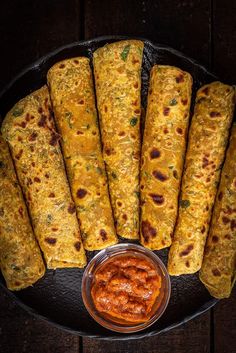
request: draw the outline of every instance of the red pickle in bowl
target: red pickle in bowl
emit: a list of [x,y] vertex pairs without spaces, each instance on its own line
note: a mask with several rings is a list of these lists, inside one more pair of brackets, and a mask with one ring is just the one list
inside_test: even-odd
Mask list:
[[111,330],[125,333],[139,331],[151,325],[162,315],[168,303],[170,295],[170,282],[168,274],[161,260],[153,253],[149,250],[137,245],[129,244],[119,244],[110,247],[98,253],[89,264],[84,273],[82,285],[82,294],[85,306],[92,317],[103,326]]
[[94,279],[92,283],[91,293],[94,304],[97,310],[102,313],[106,313],[114,318],[118,318],[133,322],[144,322],[149,319],[152,311],[152,308],[155,303],[157,298],[160,294],[160,290],[162,282],[162,278],[157,272],[151,261],[135,256],[128,254],[123,254],[111,259],[99,266],[95,273]]

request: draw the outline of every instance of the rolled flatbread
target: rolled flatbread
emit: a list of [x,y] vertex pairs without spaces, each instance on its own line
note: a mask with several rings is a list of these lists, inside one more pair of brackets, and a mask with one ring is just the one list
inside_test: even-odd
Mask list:
[[143,140],[141,166],[141,242],[144,246],[154,250],[162,249],[171,245],[173,233],[177,215],[178,207],[178,198],[182,173],[185,152],[191,100],[192,78],[190,74],[178,68],[170,66],[155,65],[151,71],[145,127]]
[[108,183],[101,149],[100,136],[96,110],[92,74],[88,58],[82,57],[77,57],[57,63],[50,69],[47,75],[56,123],[62,138],[62,147],[73,198],[75,203],[84,247],[88,250],[98,250],[114,244],[117,242],[108,190]]
[[220,299],[229,297],[231,293],[236,277],[236,126],[234,123],[232,130],[230,144],[227,153],[221,176],[221,179],[214,207],[213,216],[209,233],[206,244],[202,266],[199,276],[201,280],[212,296]]
[[45,268],[40,250],[33,233],[21,189],[18,182],[9,150],[7,144],[0,134],[0,267],[6,282],[8,289],[13,290],[19,290],[27,287],[33,284],[45,274]]
[[103,147],[103,155],[107,168],[109,183],[109,188],[116,226],[117,233],[124,238],[135,239],[139,239],[139,174],[140,152],[140,125],[141,103],[141,71],[143,48],[143,42],[136,40],[127,40],[109,44],[95,51],[93,58],[96,91]]
[[198,271],[202,264],[203,254],[214,202],[220,175],[221,167],[223,162],[228,141],[229,130],[232,122],[234,106],[234,90],[231,86],[225,85],[220,82],[214,82],[200,88],[197,93],[195,107],[189,134],[189,140],[184,169],[179,206],[179,213],[173,242],[169,253],[168,268],[170,275],[176,275],[194,273]]
[[9,143],[15,163],[17,173],[28,207],[36,237],[43,252],[48,268],[69,267],[83,267],[86,263],[86,258],[80,235],[78,222],[76,216],[76,209],[70,193],[59,142],[60,137],[55,130],[48,89],[45,86],[40,89],[32,93],[17,103],[7,115],[3,122],[2,129],[3,136]]

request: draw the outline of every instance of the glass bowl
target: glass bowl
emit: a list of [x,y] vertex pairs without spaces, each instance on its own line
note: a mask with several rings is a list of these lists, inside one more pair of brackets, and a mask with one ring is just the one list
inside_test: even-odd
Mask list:
[[[122,243],[107,248],[99,252],[89,263],[83,274],[82,283],[82,296],[85,307],[89,313],[97,323],[110,330],[123,333],[129,333],[143,330],[151,325],[161,317],[167,307],[169,300],[171,291],[171,287],[169,275],[165,266],[156,254],[149,250],[139,245],[127,243]],[[99,269],[107,263],[116,260],[122,256],[126,256],[129,255],[136,258],[145,260],[149,262],[161,278],[161,286],[159,294],[156,299],[149,316],[145,322],[133,322],[112,316],[104,312],[98,311],[96,308],[92,297],[91,290],[95,280],[95,276]]]

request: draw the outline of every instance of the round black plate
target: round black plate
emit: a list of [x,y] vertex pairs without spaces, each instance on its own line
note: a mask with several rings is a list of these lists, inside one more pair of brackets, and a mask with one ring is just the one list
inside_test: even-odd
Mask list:
[[[59,269],[55,271],[48,270],[45,276],[34,286],[18,292],[12,293],[6,289],[3,278],[0,276],[0,284],[19,304],[29,312],[62,328],[80,335],[108,339],[134,339],[153,335],[170,329],[204,312],[215,304],[216,300],[211,297],[198,279],[198,274],[175,277],[171,277],[172,291],[170,301],[166,311],[159,321],[144,331],[127,335],[112,332],[103,328],[92,319],[84,307],[81,296],[81,281],[84,270],[74,269]],[[0,115],[4,116],[14,103],[42,85],[46,83],[46,74],[49,68],[56,62],[69,57],[78,56],[87,56],[91,58],[94,51],[107,43],[127,38],[127,37],[108,36],[81,42],[77,42],[58,49],[45,56],[26,69],[13,80],[0,94]],[[165,64],[177,66],[193,75],[194,83],[193,99],[197,89],[203,84],[213,81],[216,77],[194,61],[180,53],[170,48],[155,44],[143,38],[145,44],[142,74],[142,103],[145,108],[150,68],[155,64]],[[168,249],[156,252],[166,265]],[[90,253],[89,259],[95,254]]]

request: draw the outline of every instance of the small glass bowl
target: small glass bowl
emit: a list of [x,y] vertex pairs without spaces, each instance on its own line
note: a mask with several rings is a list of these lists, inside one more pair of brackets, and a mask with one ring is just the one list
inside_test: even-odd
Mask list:
[[[142,330],[150,326],[160,318],[164,312],[168,304],[171,291],[170,277],[165,266],[158,256],[151,251],[141,246],[128,243],[122,243],[107,248],[99,252],[90,262],[84,272],[82,280],[82,296],[84,304],[90,315],[102,326],[110,330],[123,333],[130,333]],[[100,312],[96,308],[92,299],[91,290],[94,277],[97,270],[107,261],[122,255],[130,255],[144,259],[152,263],[158,274],[162,279],[162,283],[160,293],[155,302],[149,319],[147,321],[139,323],[134,323],[116,318]]]

